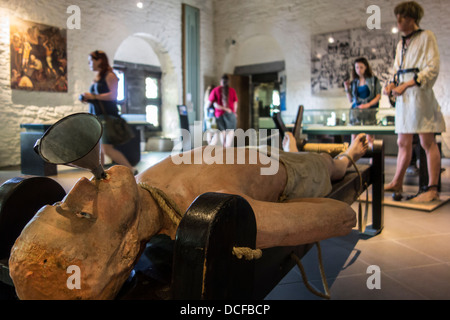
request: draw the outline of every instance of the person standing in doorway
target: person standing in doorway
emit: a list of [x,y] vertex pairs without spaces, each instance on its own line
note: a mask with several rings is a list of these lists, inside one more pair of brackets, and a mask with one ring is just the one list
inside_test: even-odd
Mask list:
[[[229,87],[229,78],[225,73],[221,79],[221,84],[212,90],[209,99],[210,103],[215,109],[215,114],[217,127],[220,132],[221,144],[225,147],[229,147],[233,146],[234,132],[237,126],[237,116],[238,100],[236,92],[233,88]],[[217,139],[220,135],[215,135],[211,141],[211,144],[216,144],[218,143]]]

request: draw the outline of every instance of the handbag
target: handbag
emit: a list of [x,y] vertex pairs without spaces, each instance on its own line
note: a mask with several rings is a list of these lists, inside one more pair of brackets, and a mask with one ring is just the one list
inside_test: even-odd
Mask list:
[[100,100],[97,100],[102,110],[103,114],[101,121],[103,128],[103,134],[106,141],[111,144],[116,145],[120,145],[124,144],[133,139],[135,135],[130,125],[120,116],[111,116],[106,113],[102,103]]

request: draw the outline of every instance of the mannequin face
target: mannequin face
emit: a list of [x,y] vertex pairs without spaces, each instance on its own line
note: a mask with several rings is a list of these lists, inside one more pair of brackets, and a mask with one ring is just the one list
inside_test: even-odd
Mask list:
[[[80,179],[60,204],[43,206],[24,229],[12,249],[10,261],[10,272],[20,299],[113,299],[128,276],[138,257],[140,249],[140,242],[137,231],[138,217],[137,213],[138,201],[138,190],[134,177],[127,167],[115,166],[106,171],[108,175],[107,179],[97,180]],[[69,288],[68,283],[72,274],[69,270],[69,266],[79,267],[78,282],[81,288]]]

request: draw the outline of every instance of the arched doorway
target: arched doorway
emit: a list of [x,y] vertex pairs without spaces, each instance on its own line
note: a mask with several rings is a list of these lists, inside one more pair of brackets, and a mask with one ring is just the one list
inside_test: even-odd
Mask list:
[[117,72],[123,79],[123,99],[121,102],[124,113],[145,115],[150,125],[146,126],[146,130],[160,132],[161,135],[172,132],[179,127],[176,105],[179,103],[178,86],[179,80],[175,72],[172,61],[167,50],[156,37],[145,33],[137,33],[125,38],[118,47],[114,56],[114,67]]
[[[269,115],[274,111],[285,111],[286,84],[285,65],[283,52],[276,39],[269,35],[256,35],[250,37],[243,41],[239,40],[236,45],[232,42],[225,59],[225,68],[233,73],[231,86],[235,85],[238,86],[237,91],[247,91],[246,99],[249,101],[240,101],[239,105],[241,109],[240,119],[247,119],[247,127],[260,128],[273,128],[273,122]],[[244,123],[241,127],[245,127]]]

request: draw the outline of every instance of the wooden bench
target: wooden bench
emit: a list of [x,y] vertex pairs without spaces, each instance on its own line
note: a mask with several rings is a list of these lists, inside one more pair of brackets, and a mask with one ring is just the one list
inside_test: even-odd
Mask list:
[[[295,261],[290,257],[293,252],[301,259],[314,244],[308,244],[292,247],[276,247],[262,250],[262,257],[254,260],[239,259],[233,252],[234,247],[255,248],[256,234],[256,223],[252,208],[245,199],[240,196],[216,193],[206,193],[198,197],[192,204],[184,216],[178,228],[176,239],[172,240],[166,236],[159,235],[151,239],[130,277],[125,283],[117,298],[124,299],[263,299],[295,265]],[[1,239],[2,251],[0,258],[0,298],[15,298],[12,281],[9,277],[8,263],[9,251],[22,229],[40,207],[59,201],[66,195],[63,189],[55,180],[44,177],[23,177],[9,180],[0,187],[0,235],[8,233],[8,239]],[[363,190],[372,185],[372,225],[365,228],[365,233],[372,236],[382,231],[384,223],[383,203],[384,165],[384,149],[382,141],[376,141],[373,150],[366,155],[373,159],[370,165],[357,165],[363,184]],[[357,199],[361,192],[359,174],[350,167],[345,177],[333,185],[333,191],[327,196],[351,204]]]
[[[261,258],[249,261],[237,258],[233,253],[233,247],[255,248],[256,234],[256,223],[252,209],[246,200],[239,196],[215,193],[206,193],[196,199],[185,214],[178,228],[176,238],[173,242],[168,236],[157,236],[155,243],[151,240],[144,254],[148,262],[135,269],[136,272],[129,280],[117,298],[122,299],[181,299],[186,300],[263,299],[297,263],[291,257],[292,252],[301,259],[315,244],[308,244],[291,247],[275,247],[262,250]],[[327,196],[351,204],[356,201],[361,192],[372,186],[372,225],[368,226],[358,225],[366,236],[374,236],[382,231],[384,224],[383,200],[384,196],[384,149],[382,141],[375,141],[373,149],[365,156],[373,159],[371,165],[357,164],[363,183],[363,190],[360,189],[360,177],[354,168],[350,168],[343,179],[333,184],[333,191]],[[171,266],[171,273],[167,270]]]

